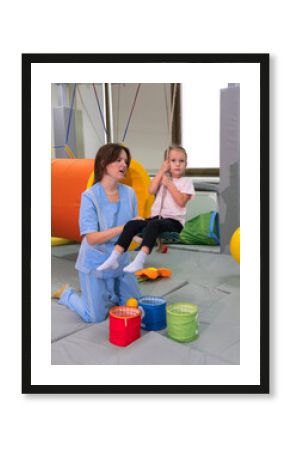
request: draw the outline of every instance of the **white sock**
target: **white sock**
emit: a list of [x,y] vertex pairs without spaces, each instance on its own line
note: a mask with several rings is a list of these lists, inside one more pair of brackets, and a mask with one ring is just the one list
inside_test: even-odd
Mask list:
[[136,257],[130,264],[125,267],[124,267],[123,271],[126,272],[133,273],[143,268],[145,261],[148,255],[142,250],[140,250],[137,255]]
[[114,269],[118,268],[119,265],[118,260],[121,255],[121,253],[120,253],[115,250],[113,250],[113,251],[107,260],[95,270],[100,271],[101,271],[109,269]]

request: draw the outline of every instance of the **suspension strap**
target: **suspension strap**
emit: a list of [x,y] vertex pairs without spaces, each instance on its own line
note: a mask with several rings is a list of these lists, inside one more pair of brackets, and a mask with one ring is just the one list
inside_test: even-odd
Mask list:
[[98,107],[102,123],[104,130],[107,136],[108,136],[108,131],[106,127],[104,117],[100,104],[98,96],[94,83],[92,84],[94,92]]
[[[177,84],[175,83],[174,85],[172,103],[171,112],[170,116],[169,129],[169,145],[171,144],[172,130],[173,121],[175,104],[176,102],[177,88]],[[166,195],[167,191],[167,187],[163,186],[159,188],[162,188],[161,199],[160,209],[159,214],[159,218],[161,218],[161,213]],[[166,155],[166,159],[168,159],[168,149],[167,147]]]
[[73,106],[75,98],[76,88],[77,84],[75,83],[74,85],[72,98],[70,106],[70,109],[68,123],[67,130],[66,134],[65,145],[68,145],[69,136],[71,123],[72,114]]
[[174,84],[173,94],[172,103],[170,119],[169,126],[169,144],[171,144],[172,138],[172,130],[173,124],[174,112],[176,100],[177,92],[177,83]]
[[137,98],[141,85],[141,83],[139,83],[137,87],[136,93],[134,98],[133,102],[129,116],[125,129],[122,141],[123,143],[127,134],[128,130],[132,115],[133,111],[134,110]]

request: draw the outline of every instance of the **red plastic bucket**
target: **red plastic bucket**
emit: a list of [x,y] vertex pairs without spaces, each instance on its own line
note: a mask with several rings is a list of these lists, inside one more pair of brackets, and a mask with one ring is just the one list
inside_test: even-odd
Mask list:
[[141,333],[141,311],[137,308],[130,307],[126,306],[118,306],[111,308],[109,315],[109,341],[113,344],[120,346],[127,346],[132,342],[140,337]]

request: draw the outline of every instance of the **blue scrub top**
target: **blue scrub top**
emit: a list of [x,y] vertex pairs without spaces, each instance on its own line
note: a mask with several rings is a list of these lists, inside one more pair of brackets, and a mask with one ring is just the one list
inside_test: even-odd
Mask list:
[[[85,235],[92,232],[103,231],[126,223],[138,214],[137,201],[135,192],[131,187],[118,183],[119,197],[119,202],[110,202],[101,183],[97,183],[82,193],[79,218],[80,230],[80,235]],[[85,236],[83,239],[75,268],[84,273],[89,273],[94,270],[107,259],[112,251],[119,236],[116,236],[104,244],[89,245]],[[130,260],[126,252],[120,259],[120,270]],[[107,271],[106,277],[113,276]],[[115,275],[118,275],[119,269]]]

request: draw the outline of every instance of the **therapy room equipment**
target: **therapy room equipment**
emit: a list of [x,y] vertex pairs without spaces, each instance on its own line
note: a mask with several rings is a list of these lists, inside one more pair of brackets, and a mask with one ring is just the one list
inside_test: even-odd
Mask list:
[[239,265],[240,263],[240,227],[236,229],[231,238],[230,243],[230,252],[232,256]]
[[142,296],[139,300],[139,307],[143,313],[141,326],[146,330],[156,331],[164,329],[166,326],[166,300],[160,297],[152,296]]
[[182,342],[189,342],[195,339],[198,335],[198,309],[197,305],[189,303],[175,303],[177,304],[172,304],[167,307],[167,316],[168,336],[177,341]]
[[[230,250],[231,237],[240,224],[239,209],[239,88],[237,84],[220,89],[220,117],[216,120],[220,125],[220,139],[217,144],[220,152],[220,162],[218,174],[200,175],[194,171],[194,166],[189,166],[186,176],[191,177],[197,196],[186,204],[186,222],[202,214],[211,216],[207,220],[209,230],[215,233],[215,242],[193,241],[181,242],[180,236],[162,236],[162,244],[168,245],[168,254],[152,250],[145,268],[135,274],[141,296],[129,292],[120,285],[117,289],[124,300],[124,306],[117,306],[117,299],[108,305],[108,318],[98,323],[85,322],[78,315],[51,299],[51,365],[166,365],[169,372],[171,365],[240,365],[240,292],[239,239],[233,239]],[[79,232],[79,213],[81,194],[94,184],[94,148],[105,142],[120,141],[129,147],[133,157],[125,178],[120,182],[133,188],[137,198],[139,216],[149,217],[154,199],[148,192],[148,187],[157,165],[157,154],[162,161],[165,148],[173,142],[188,147],[184,139],[182,118],[178,97],[183,98],[182,86],[166,86],[168,93],[167,109],[168,117],[164,117],[164,129],[161,134],[163,106],[156,104],[158,99],[162,100],[164,87],[160,84],[125,85],[115,84],[110,85],[115,96],[111,139],[96,121],[101,114],[107,128],[106,116],[110,109],[97,112],[90,107],[91,95],[97,90],[101,108],[101,86],[78,85],[75,92],[75,112],[77,141],[78,147],[74,147],[69,139],[69,144],[77,157],[57,149],[51,163],[51,287],[52,293],[66,283],[77,292],[81,289],[79,279],[75,266],[81,239]],[[156,112],[152,129],[143,127],[148,123],[143,120],[149,101]],[[174,125],[175,140],[172,133],[173,113],[180,119],[180,141]],[[66,144],[69,127],[64,125],[64,136],[59,144]],[[158,131],[156,149],[153,144],[156,123]],[[71,119],[69,136],[74,136],[74,123]],[[80,131],[80,116],[87,126]],[[128,251],[128,259],[133,260],[135,251]],[[135,250],[138,244],[133,242],[128,250]],[[197,148],[189,148],[193,155],[201,149]],[[86,110],[79,101],[81,92]],[[93,97],[92,106],[99,107]],[[99,144],[95,130],[100,134]],[[67,111],[72,103],[67,101]],[[135,106],[136,115],[131,114]],[[87,110],[91,120],[87,120]]]
[[[53,159],[51,166],[51,175],[52,179],[51,188],[51,228],[53,237],[69,239],[73,241],[80,241],[79,226],[78,222],[81,193],[93,185],[94,178],[93,173],[94,159]],[[149,176],[144,168],[139,162],[132,160],[126,175],[121,183],[131,186],[135,191],[138,203],[138,215],[145,217],[149,216],[154,197],[148,193],[148,186],[150,182]]]
[[126,306],[117,306],[112,308],[111,309],[109,315],[109,339],[111,343],[120,346],[126,346],[128,345],[140,337],[141,319],[141,312],[139,309]]

